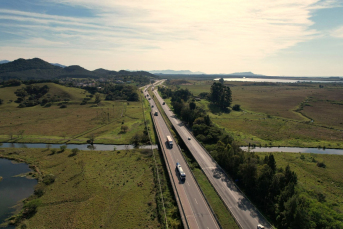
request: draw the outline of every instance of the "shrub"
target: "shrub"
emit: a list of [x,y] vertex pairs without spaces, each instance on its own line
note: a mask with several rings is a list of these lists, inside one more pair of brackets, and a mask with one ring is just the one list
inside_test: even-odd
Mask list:
[[66,145],[62,145],[61,147],[60,145],[60,151],[63,152],[64,152],[67,147]]
[[317,162],[317,166],[322,168],[326,168],[326,164],[325,166],[324,162]]
[[55,176],[53,174],[49,174],[45,176],[44,175],[42,182],[47,185],[49,185],[53,183],[54,183],[55,179]]
[[239,104],[235,104],[232,109],[235,111],[240,111],[241,109]]
[[25,218],[29,218],[33,216],[37,211],[37,209],[41,202],[40,199],[33,199],[33,200],[26,202],[24,205],[23,217]]
[[63,104],[59,107],[62,108],[67,108],[67,105],[65,104]]

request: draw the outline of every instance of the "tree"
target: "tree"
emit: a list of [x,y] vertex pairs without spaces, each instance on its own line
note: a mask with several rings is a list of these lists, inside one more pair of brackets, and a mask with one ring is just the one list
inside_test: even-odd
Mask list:
[[121,128],[121,132],[126,133],[128,130],[128,126],[124,125],[122,125]]
[[67,147],[66,145],[61,145],[60,147],[60,151],[63,152],[64,152]]
[[139,148],[140,143],[142,139],[142,136],[139,134],[137,133],[131,138],[130,143],[131,144],[135,147],[133,148]]
[[48,150],[50,150],[51,146],[51,144],[46,144],[47,151]]
[[220,78],[219,81],[221,84],[224,84],[224,79],[222,78]]
[[96,93],[95,96],[95,103],[98,104],[101,102],[101,97],[99,96],[102,96],[98,93]]
[[214,82],[212,86],[211,87],[211,91],[210,98],[211,102],[219,107],[219,108],[224,109],[225,109],[231,105],[232,99],[231,89],[228,87],[218,82]]
[[3,103],[3,100],[1,98],[0,100],[0,105],[4,104]]
[[95,137],[94,134],[92,134],[87,141],[88,144],[93,145],[94,141],[95,141]]
[[72,150],[72,154],[70,154],[70,158],[72,156],[76,156],[79,151],[79,149],[77,148],[73,148]]
[[195,110],[196,106],[196,103],[195,102],[191,102],[190,104],[189,102],[189,107],[191,110]]

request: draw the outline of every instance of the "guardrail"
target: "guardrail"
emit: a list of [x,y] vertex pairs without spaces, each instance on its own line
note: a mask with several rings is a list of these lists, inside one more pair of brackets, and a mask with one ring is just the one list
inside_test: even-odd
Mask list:
[[159,132],[155,119],[154,115],[151,113],[152,119],[155,127],[156,133],[157,131],[157,136],[159,140],[161,146],[161,150],[166,163],[167,170],[171,181],[174,193],[178,207],[180,210],[181,219],[183,223],[185,229],[190,228],[188,223],[187,220],[186,215],[184,211],[183,207],[180,200],[180,197],[177,191],[175,182],[173,177],[172,174],[166,154]]
[[178,147],[181,152],[181,154],[188,166],[192,176],[196,183],[206,202],[210,210],[215,218],[215,220],[216,220],[219,227],[219,228],[223,229],[222,228],[218,219],[215,213],[209,203],[198,182],[195,178],[194,174],[190,168],[190,166],[187,161],[183,154],[182,155],[182,151],[179,145],[177,144]]
[[[258,209],[250,200],[241,190],[235,183],[232,179],[225,171],[216,161],[210,154],[204,146],[198,141],[190,130],[185,126],[185,127],[187,130],[193,137],[197,142],[203,149],[208,156],[209,156],[216,165],[216,166],[220,168],[221,170],[226,176],[235,186],[240,192],[244,197],[244,198],[248,199],[255,208],[259,213],[262,216],[266,219],[266,218]],[[229,211],[233,217],[237,224],[241,229],[243,229],[243,227],[240,222],[232,212],[230,208],[225,204],[226,207]],[[207,179],[208,179],[212,186],[215,187],[211,180],[210,180],[201,166],[200,167],[201,169],[205,174]],[[214,188],[214,189],[220,198],[224,203],[226,203],[220,193]],[[174,126],[171,119],[168,115],[166,115],[170,121],[173,126],[173,127],[179,135],[180,136],[179,132],[178,131]],[[269,222],[269,224],[273,229],[273,227]],[[193,156],[195,160],[197,159]],[[181,137],[180,138],[185,142]],[[197,162],[200,165],[199,163]]]

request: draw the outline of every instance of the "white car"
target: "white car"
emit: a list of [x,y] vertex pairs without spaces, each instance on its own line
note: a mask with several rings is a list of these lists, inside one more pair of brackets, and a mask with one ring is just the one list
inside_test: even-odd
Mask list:
[[260,224],[258,224],[257,227],[257,229],[264,229],[265,227]]
[[188,140],[191,140],[190,136],[189,138],[188,136]]

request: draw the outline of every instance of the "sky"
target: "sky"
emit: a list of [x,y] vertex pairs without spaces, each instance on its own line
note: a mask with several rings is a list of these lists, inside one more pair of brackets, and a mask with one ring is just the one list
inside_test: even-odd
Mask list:
[[0,0],[0,60],[14,60],[20,58],[28,59],[37,57],[49,62],[67,65],[79,65],[89,70],[100,68],[115,70],[127,69],[132,70],[184,70],[199,71],[209,74],[245,72],[274,76],[343,76],[343,0],[192,0],[40,0]]

